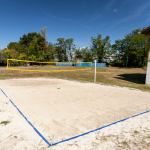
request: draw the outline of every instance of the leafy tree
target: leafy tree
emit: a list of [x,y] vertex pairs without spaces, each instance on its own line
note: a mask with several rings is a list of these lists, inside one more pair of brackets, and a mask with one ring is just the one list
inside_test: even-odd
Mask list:
[[48,51],[50,55],[49,58],[50,56],[50,61],[51,59],[54,60],[56,56],[56,46],[50,42],[48,45]]
[[7,46],[7,48],[11,50],[12,49],[18,50],[18,43],[16,42],[10,42]]
[[6,51],[5,49],[5,54],[8,59],[12,59],[12,55],[10,50],[8,48]]
[[[27,60],[34,61],[36,60],[36,56],[32,54],[33,55],[31,55],[27,58],[29,59]],[[33,64],[33,62],[32,62],[32,66]]]
[[121,40],[117,40],[114,46],[115,50],[116,48],[118,52],[119,50],[119,53],[121,61],[121,65],[124,66],[125,66],[127,61],[127,56],[128,58],[128,66],[133,67],[139,67],[146,66],[147,62],[148,52],[148,37],[147,39],[145,35],[138,34],[141,30],[139,29],[135,29],[137,30],[132,31],[132,33],[126,34],[125,38]]
[[19,60],[26,60],[27,57],[25,53],[20,53],[18,57]]
[[79,55],[81,55],[81,50],[79,48],[75,50],[75,54],[78,58]]
[[70,39],[66,39],[66,44],[68,51],[69,56],[72,61],[72,57],[73,55],[72,50],[73,42],[74,42],[73,38],[68,38]]
[[18,55],[18,51],[15,49],[10,49],[11,55],[12,53],[12,58],[15,59],[17,59]]
[[55,48],[56,52],[56,56],[59,62],[62,62],[63,60],[63,52],[61,48],[59,47],[57,47]]
[[25,54],[28,49],[30,45],[30,42],[35,38],[33,37],[37,36],[37,33],[35,32],[31,32],[33,33],[28,33],[28,35],[24,34],[22,38],[20,36],[19,46],[19,50],[17,51],[21,52],[25,52]]
[[34,36],[32,42],[31,40],[30,44],[28,51],[28,53],[27,53],[29,58],[30,55],[33,55],[37,58],[39,58],[40,55],[44,55],[42,53],[42,46],[44,42],[44,38],[42,36],[38,35],[39,36]]
[[91,37],[91,41],[92,45],[91,50],[93,54],[91,55],[93,55],[93,59],[97,59],[99,63],[102,63],[105,57],[107,49],[107,43],[109,43],[109,36],[105,36],[107,37],[103,39],[101,39],[101,35],[99,33],[97,37],[98,38],[95,38]]
[[67,54],[67,50],[65,49],[67,49],[67,45],[65,39],[63,38],[59,38],[57,39],[58,43],[56,45],[60,47],[60,48],[63,52],[63,60],[66,61],[68,60]]
[[43,56],[46,51],[47,51],[48,43],[46,40],[47,37],[46,32],[46,27],[43,27],[41,30],[42,36],[43,36],[45,40],[44,39],[43,50]]
[[6,59],[7,57],[4,50],[0,50],[0,65],[4,66],[5,65],[7,64],[7,60]]

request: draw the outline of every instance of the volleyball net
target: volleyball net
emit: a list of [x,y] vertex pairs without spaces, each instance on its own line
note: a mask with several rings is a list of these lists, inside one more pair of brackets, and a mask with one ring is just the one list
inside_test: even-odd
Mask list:
[[[44,72],[61,71],[72,71],[83,70],[87,70],[91,69],[92,63],[93,62],[55,62],[57,61],[50,62],[34,61],[23,60],[11,59],[7,59],[7,65],[6,69],[8,70],[12,70],[29,71],[39,71]],[[75,67],[79,67],[78,69]],[[66,67],[67,65],[68,67],[68,68]]]

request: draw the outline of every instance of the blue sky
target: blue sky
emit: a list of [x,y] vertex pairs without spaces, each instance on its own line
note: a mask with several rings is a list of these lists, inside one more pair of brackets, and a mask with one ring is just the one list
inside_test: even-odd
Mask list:
[[23,35],[23,34],[27,34],[30,32],[35,32],[39,33],[43,27],[47,26],[47,41],[49,42],[56,43],[57,38],[73,38],[77,48],[82,47],[89,47],[90,42],[92,37],[97,37],[98,33],[102,35],[102,38],[104,38],[108,35],[110,38],[111,44],[115,44],[115,40],[123,39],[125,35],[131,33],[133,30],[141,28],[150,26],[150,0],[56,0],[58,1],[50,0],[0,0],[0,47],[5,48],[11,42],[18,42]]

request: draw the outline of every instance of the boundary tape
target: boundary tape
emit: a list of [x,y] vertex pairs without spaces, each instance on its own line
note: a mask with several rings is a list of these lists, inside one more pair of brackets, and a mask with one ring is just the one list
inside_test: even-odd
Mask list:
[[[29,120],[28,122],[28,120],[17,107],[9,98],[10,101],[16,108],[19,112],[25,119],[33,128],[37,133],[48,145],[49,146],[57,145],[57,144],[65,142],[79,137],[82,136],[87,135],[88,134],[99,130],[110,126],[116,124],[120,122],[122,122],[129,119],[143,114],[146,113],[150,112],[150,110],[137,114],[127,118],[123,119],[107,125],[101,127],[90,131],[76,136],[63,140],[52,144],[49,143],[42,135],[30,122]],[[8,98],[8,97],[1,88],[0,89],[4,95]]]
[[89,70],[93,68],[80,69],[68,70],[31,70],[19,69],[15,69],[5,68],[8,70],[12,70],[25,71],[30,71],[43,72],[53,72],[66,71],[72,71],[85,70]]

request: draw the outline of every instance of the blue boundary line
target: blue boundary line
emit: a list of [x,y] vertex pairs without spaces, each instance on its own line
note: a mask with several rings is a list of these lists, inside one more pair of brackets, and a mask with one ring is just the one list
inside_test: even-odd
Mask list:
[[96,131],[107,127],[115,124],[126,120],[132,118],[143,114],[146,113],[150,112],[150,110],[143,112],[139,114],[126,118],[115,122],[101,127],[97,129],[92,130],[88,132],[75,136],[71,138],[66,139],[59,142],[54,143],[51,145],[54,145],[67,141],[77,138],[81,136],[84,136],[85,135]]
[[[107,125],[101,127],[90,131],[76,136],[63,140],[52,144],[49,143],[40,133],[27,119],[15,105],[9,98],[10,101],[16,108],[19,112],[26,120],[33,128],[44,141],[50,146],[51,146],[64,142],[77,138],[81,136],[87,135],[88,134],[99,130],[115,124],[121,122],[122,122],[128,119],[141,115],[145,113],[146,113],[150,112],[150,110],[143,112],[127,118],[123,119]],[[3,91],[1,88],[0,89],[6,97],[8,97]]]
[[[50,146],[52,145],[44,138],[44,136],[32,125],[33,124],[29,121],[28,120],[17,107],[10,99],[9,100],[16,108],[19,112],[24,118],[32,127],[41,138]],[[0,87],[0,89],[4,95],[8,98],[8,97],[2,89]]]

